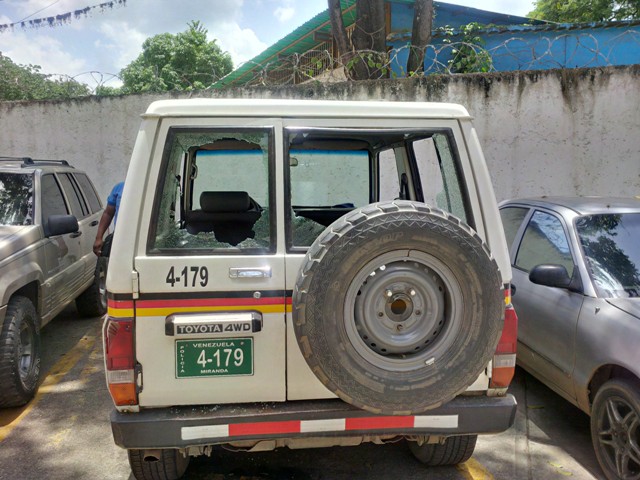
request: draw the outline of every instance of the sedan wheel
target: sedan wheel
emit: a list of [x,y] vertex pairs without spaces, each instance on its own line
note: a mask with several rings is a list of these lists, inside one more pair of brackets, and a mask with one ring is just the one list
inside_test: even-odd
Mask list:
[[626,380],[612,380],[603,385],[596,395],[593,406],[591,418],[591,427],[592,439],[597,458],[605,474],[609,480],[619,479],[632,480],[640,480],[640,389],[634,384]]

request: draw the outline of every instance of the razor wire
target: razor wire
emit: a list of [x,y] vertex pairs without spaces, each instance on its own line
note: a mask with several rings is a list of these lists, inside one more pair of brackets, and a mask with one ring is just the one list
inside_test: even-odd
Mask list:
[[[602,67],[640,63],[640,30],[628,29],[603,40],[590,32],[566,33],[554,36],[539,36],[534,38],[523,36],[513,36],[496,45],[487,47],[467,42],[445,42],[438,38],[425,49],[424,72],[406,72],[406,64],[411,46],[407,45],[394,48],[386,54],[384,62],[380,62],[380,53],[364,50],[341,56],[334,55],[331,48],[315,49],[299,54],[294,54],[262,63],[248,63],[241,67],[248,71],[224,86],[257,85],[269,86],[298,84],[312,81],[333,82],[350,80],[356,58],[368,68],[369,78],[393,78],[432,74],[453,75],[464,73]],[[465,59],[464,70],[459,67]],[[627,57],[631,58],[630,62],[623,61]]]
[[[618,33],[613,28],[606,39],[590,32],[577,30],[559,35],[553,31],[539,32],[535,37],[523,35],[511,36],[498,43],[495,38],[508,33],[504,32],[485,36],[488,45],[484,46],[435,36],[425,51],[424,72],[406,72],[406,65],[411,46],[407,44],[395,47],[384,53],[366,50],[337,55],[331,42],[327,41],[306,52],[277,57],[265,62],[246,62],[229,75],[208,86],[205,90],[229,87],[295,85],[310,82],[336,82],[352,80],[355,67],[363,68],[370,79],[396,78],[433,75],[458,75],[462,73],[603,67],[618,65],[640,64],[640,29],[629,28]],[[119,89],[123,82],[118,74],[90,71],[74,75],[58,74],[42,75],[47,79],[63,85],[75,82],[88,87],[82,92],[68,90],[75,97],[91,95],[110,95],[122,93]]]

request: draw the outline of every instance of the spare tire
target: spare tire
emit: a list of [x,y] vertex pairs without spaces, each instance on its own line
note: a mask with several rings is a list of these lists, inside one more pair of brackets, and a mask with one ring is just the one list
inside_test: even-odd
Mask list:
[[500,273],[485,244],[471,228],[455,217],[421,203],[404,201],[370,204],[346,215],[327,228],[310,247],[298,276],[293,295],[293,317],[295,334],[303,355],[312,371],[324,385],[347,403],[375,413],[391,415],[416,414],[439,406],[467,389],[486,367],[495,351],[502,328],[504,311],[502,285]]

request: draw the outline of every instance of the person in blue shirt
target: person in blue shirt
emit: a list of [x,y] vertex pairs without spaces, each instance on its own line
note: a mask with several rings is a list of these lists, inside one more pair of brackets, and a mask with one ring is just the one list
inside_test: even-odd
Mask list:
[[115,229],[124,183],[123,181],[114,186],[107,200],[107,204],[100,220],[98,227],[95,241],[93,247],[93,252],[98,256],[109,256],[111,245],[112,234],[108,235],[106,239],[102,240],[112,221]]

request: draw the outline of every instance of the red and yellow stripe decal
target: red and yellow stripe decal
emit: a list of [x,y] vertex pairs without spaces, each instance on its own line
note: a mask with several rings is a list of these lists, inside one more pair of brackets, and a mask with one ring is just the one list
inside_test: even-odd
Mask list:
[[458,428],[458,415],[421,415],[419,416],[386,416],[324,419],[314,420],[293,420],[243,423],[182,427],[181,436],[183,440],[192,440],[212,438],[225,438],[317,433],[328,433],[377,431],[382,432],[390,430],[405,432],[415,429],[435,429],[440,431]]
[[108,299],[107,304],[107,313],[109,317],[120,318],[132,318],[134,315],[134,304],[133,300],[116,300]]
[[108,315],[115,318],[148,317],[158,316],[163,317],[178,313],[216,312],[221,311],[243,311],[250,310],[265,313],[282,313],[291,312],[291,297],[275,296],[276,297],[252,298],[202,298],[180,299],[151,299],[129,300],[108,300]]

